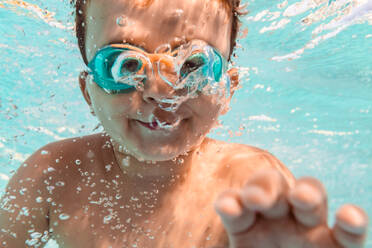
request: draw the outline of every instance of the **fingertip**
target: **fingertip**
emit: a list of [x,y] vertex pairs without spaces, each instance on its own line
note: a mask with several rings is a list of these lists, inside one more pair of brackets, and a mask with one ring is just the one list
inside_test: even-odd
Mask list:
[[306,177],[297,180],[294,187],[289,190],[288,196],[288,200],[292,207],[292,211],[297,221],[305,226],[310,227],[314,227],[318,225],[323,224],[327,222],[327,215],[328,211],[327,206],[327,199],[326,192],[322,184],[315,178]]
[[299,182],[289,191],[288,198],[289,202],[296,208],[300,209],[304,211],[309,211],[314,210],[314,209],[322,204],[324,199],[322,192],[311,184],[310,184],[305,181],[306,182]]
[[243,210],[241,205],[236,198],[232,195],[228,193],[226,193],[220,195],[215,202],[214,206],[217,212],[218,213],[224,217],[231,218],[236,218],[242,215]]
[[368,217],[365,211],[362,209],[354,205],[348,204],[346,204],[339,209],[336,214],[336,221],[335,225],[339,226],[340,228],[349,233],[356,235],[363,235],[366,233],[368,225]]
[[214,206],[221,219],[226,231],[231,235],[235,235],[240,233],[250,228],[254,224],[255,220],[255,213],[244,209],[241,203],[237,192],[233,191],[226,191],[218,196],[215,202]]
[[253,174],[247,182],[240,193],[240,197],[242,201],[244,206],[249,209],[255,211],[264,211],[272,207],[280,197],[287,194],[288,186],[283,176],[277,171],[273,169],[268,169],[264,170],[261,170]]
[[274,203],[276,199],[277,198],[269,194],[263,189],[260,187],[253,185],[249,185],[251,186],[246,186],[240,193],[240,195],[243,205],[248,209],[252,211],[263,211],[269,209]]

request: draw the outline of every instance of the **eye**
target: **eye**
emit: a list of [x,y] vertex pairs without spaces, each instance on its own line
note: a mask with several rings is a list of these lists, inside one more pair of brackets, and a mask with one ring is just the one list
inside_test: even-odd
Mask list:
[[181,76],[184,77],[188,74],[198,69],[203,66],[206,62],[206,59],[204,54],[194,54],[189,57],[182,66],[180,72],[181,72]]
[[128,74],[135,73],[141,69],[142,65],[142,61],[136,58],[129,57],[125,59],[122,62],[121,66],[120,71],[122,75]]

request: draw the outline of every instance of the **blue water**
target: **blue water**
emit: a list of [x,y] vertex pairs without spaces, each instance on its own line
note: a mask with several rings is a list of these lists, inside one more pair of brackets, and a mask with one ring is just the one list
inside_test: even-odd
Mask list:
[[[343,202],[355,203],[367,210],[372,218],[372,10],[372,1],[319,1],[318,5],[310,5],[311,1],[258,1],[248,0],[250,14],[242,18],[244,24],[242,29],[249,28],[248,36],[240,38],[235,63],[240,67],[241,87],[234,96],[229,113],[221,118],[222,126],[211,133],[212,137],[229,141],[254,145],[270,151],[286,164],[297,177],[308,175],[316,177],[323,181],[329,193],[330,217]],[[40,146],[52,141],[93,132],[98,124],[83,101],[77,82],[78,73],[83,67],[73,33],[73,16],[67,0],[31,0],[27,2],[0,0],[0,194],[15,169],[24,159]],[[367,247],[372,247],[372,234],[370,230]],[[17,6],[15,2],[22,2],[24,7]],[[48,247],[57,247],[53,243]]]

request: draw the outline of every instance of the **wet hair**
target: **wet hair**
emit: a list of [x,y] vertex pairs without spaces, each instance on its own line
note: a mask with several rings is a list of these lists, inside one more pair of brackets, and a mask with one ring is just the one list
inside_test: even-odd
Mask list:
[[[75,2],[75,24],[76,36],[78,41],[78,45],[83,59],[86,65],[88,64],[85,47],[86,27],[86,6],[90,0],[72,0],[71,3],[74,4]],[[228,9],[232,11],[232,28],[230,41],[231,47],[230,45],[229,60],[230,60],[232,54],[233,54],[236,43],[237,36],[241,23],[239,17],[248,13],[244,11],[244,6],[240,6],[240,0],[218,0],[223,2]],[[145,7],[146,6],[151,4],[155,0],[141,0],[141,6]]]

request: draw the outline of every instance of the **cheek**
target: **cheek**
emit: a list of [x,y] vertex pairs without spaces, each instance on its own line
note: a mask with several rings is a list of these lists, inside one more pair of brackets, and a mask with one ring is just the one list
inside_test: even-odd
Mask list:
[[219,116],[219,115],[223,108],[224,104],[224,102],[221,97],[219,97],[215,95],[207,96],[209,95],[202,95],[200,98],[199,107],[201,111],[205,112],[205,115],[212,117],[213,116]]
[[217,97],[209,96],[203,96],[205,95],[201,96],[192,103],[192,107],[197,118],[198,119],[199,125],[203,125],[203,129],[206,128],[212,128],[215,124],[216,123],[219,116],[223,109],[223,105],[220,103],[222,102],[215,98]]
[[93,108],[97,116],[102,120],[102,118],[107,119],[111,119],[124,118],[132,114],[131,112],[134,108],[133,94],[108,94],[101,89],[97,85],[92,86],[91,93],[91,97]]

